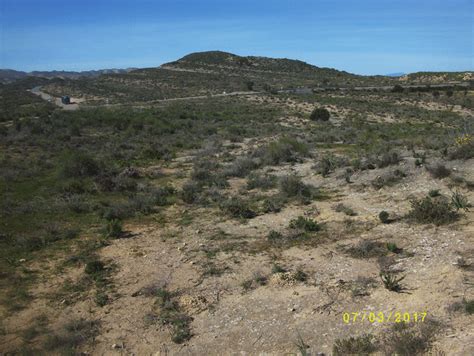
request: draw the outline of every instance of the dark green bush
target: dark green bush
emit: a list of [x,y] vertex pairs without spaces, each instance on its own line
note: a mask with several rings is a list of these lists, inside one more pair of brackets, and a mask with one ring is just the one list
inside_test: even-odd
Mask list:
[[224,201],[220,205],[220,209],[231,216],[235,218],[251,219],[257,215],[250,207],[248,202],[236,197],[233,197],[229,199]]
[[61,172],[64,177],[71,178],[81,177],[92,176],[99,174],[100,170],[100,166],[97,160],[88,154],[83,152],[76,152],[74,153],[65,155],[62,159],[61,166]]
[[303,217],[304,216],[299,216],[299,217],[290,221],[289,227],[293,229],[299,229],[303,230],[307,232],[313,232],[320,231],[321,227],[318,223],[311,219]]
[[390,223],[389,214],[388,212],[384,211],[383,211],[379,213],[379,218],[382,223],[386,224]]
[[328,110],[324,108],[315,108],[312,112],[310,116],[310,119],[313,121],[328,121],[330,118],[330,114]]
[[318,196],[318,192],[317,189],[302,182],[302,180],[298,176],[294,175],[290,175],[280,178],[280,187],[281,193],[285,196],[289,198],[294,198],[298,199],[303,203],[308,203],[314,198]]
[[427,224],[432,223],[436,225],[448,224],[458,219],[458,215],[448,200],[442,196],[434,198],[428,196],[422,199],[415,199],[411,200],[411,209],[407,216],[409,219],[418,223]]

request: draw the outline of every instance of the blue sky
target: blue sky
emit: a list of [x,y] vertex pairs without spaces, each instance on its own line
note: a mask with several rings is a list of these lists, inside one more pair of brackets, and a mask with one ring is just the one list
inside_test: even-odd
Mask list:
[[242,55],[257,55],[298,59],[323,67],[330,67],[360,74],[384,74],[396,72],[473,70],[473,0],[239,0],[205,0],[201,1],[167,0],[0,0],[0,67],[21,70],[79,70],[134,67],[154,67],[192,52],[218,49]]

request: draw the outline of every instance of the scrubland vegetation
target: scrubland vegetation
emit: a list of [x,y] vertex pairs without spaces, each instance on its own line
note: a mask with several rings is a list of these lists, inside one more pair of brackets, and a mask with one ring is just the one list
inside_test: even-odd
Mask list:
[[[472,275],[470,258],[464,251],[472,244],[472,208],[474,180],[473,91],[456,90],[433,97],[433,91],[334,91],[305,95],[259,93],[246,97],[220,97],[132,106],[95,106],[106,99],[119,103],[123,95],[131,102],[145,102],[171,96],[206,95],[206,85],[214,92],[250,89],[238,76],[223,82],[222,75],[173,71],[172,77],[148,70],[90,80],[43,82],[54,95],[66,90],[92,95],[81,110],[66,112],[25,91],[26,82],[3,86],[0,150],[0,256],[1,348],[8,352],[36,354],[119,351],[156,352],[163,343],[171,353],[194,344],[195,352],[226,353],[229,349],[268,352],[324,352],[339,355],[375,353],[413,355],[453,347],[443,335],[447,328],[464,340],[463,330],[472,312],[472,290],[465,281]],[[343,327],[341,313],[361,310],[367,306],[378,311],[424,308],[433,320],[428,323],[385,325],[382,331],[367,323]],[[261,341],[250,340],[228,323],[236,307],[244,320],[283,319],[286,335],[279,326],[261,324]],[[454,276],[445,292],[438,289],[438,273]],[[104,334],[117,327],[138,329],[125,336]],[[270,72],[256,79],[253,90],[261,89]],[[332,335],[316,328],[331,324]],[[177,88],[161,93],[159,86],[173,85]],[[114,326],[125,315],[133,321]],[[146,342],[137,335],[160,340]],[[275,343],[268,335],[276,335],[280,342]],[[271,308],[262,312],[262,303]]]

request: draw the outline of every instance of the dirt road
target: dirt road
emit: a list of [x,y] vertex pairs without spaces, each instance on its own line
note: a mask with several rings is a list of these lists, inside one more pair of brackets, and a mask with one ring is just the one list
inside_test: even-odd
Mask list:
[[65,110],[77,110],[79,107],[79,102],[83,101],[80,99],[75,98],[71,98],[71,104],[67,104],[67,105],[62,103],[61,98],[54,97],[46,93],[41,91],[41,86],[37,86],[30,90],[30,92],[41,97],[44,100],[51,102]]

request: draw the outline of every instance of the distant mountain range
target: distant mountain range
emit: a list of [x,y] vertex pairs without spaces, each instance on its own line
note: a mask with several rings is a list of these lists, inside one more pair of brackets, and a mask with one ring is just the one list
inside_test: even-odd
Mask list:
[[84,77],[97,77],[103,74],[119,74],[128,73],[136,68],[128,68],[126,69],[112,69],[94,70],[77,72],[73,71],[35,71],[29,72],[19,71],[8,69],[0,69],[0,82],[6,84],[21,79],[28,77],[56,78],[71,79],[76,79]]

